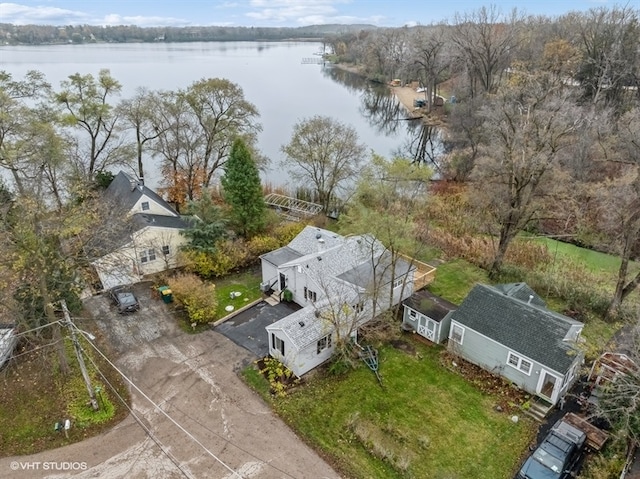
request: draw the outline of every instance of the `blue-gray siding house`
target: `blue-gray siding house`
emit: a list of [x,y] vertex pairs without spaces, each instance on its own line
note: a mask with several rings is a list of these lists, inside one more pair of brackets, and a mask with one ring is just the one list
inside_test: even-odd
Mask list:
[[511,381],[522,389],[553,404],[558,402],[578,376],[578,370],[583,361],[583,354],[577,346],[583,324],[570,318],[547,309],[543,300],[524,283],[515,283],[500,285],[476,285],[458,308],[451,315],[448,348],[468,361]]

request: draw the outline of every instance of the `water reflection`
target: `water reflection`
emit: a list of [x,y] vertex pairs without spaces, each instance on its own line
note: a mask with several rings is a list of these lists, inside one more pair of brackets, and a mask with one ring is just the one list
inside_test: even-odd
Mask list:
[[418,119],[408,119],[408,112],[386,85],[368,81],[361,76],[345,70],[328,65],[323,68],[323,73],[349,90],[360,94],[360,113],[379,134],[390,135],[401,133],[408,139],[394,151],[394,155],[409,158],[415,163],[427,165],[433,168],[437,176],[442,173],[442,160],[445,150],[441,135],[441,128]]

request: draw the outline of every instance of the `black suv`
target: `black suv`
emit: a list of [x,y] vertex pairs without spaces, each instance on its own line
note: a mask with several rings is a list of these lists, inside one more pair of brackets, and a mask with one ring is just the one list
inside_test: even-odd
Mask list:
[[121,314],[138,311],[140,308],[139,302],[133,293],[127,288],[123,286],[119,286],[109,290],[109,294],[117,308],[118,312]]
[[581,455],[586,436],[584,432],[561,420],[556,423],[540,445],[526,461],[518,473],[517,479],[565,479],[571,477]]

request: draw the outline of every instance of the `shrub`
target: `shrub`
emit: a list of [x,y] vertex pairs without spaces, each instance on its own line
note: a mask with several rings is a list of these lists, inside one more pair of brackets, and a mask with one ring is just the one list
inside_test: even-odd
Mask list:
[[247,243],[248,251],[252,257],[257,257],[268,252],[276,249],[280,247],[281,245],[278,240],[278,239],[272,236],[258,235],[260,236],[255,236]]
[[267,357],[262,360],[263,366],[260,372],[268,379],[272,393],[279,397],[283,397],[286,396],[286,389],[292,384],[297,384],[298,380],[294,376],[293,372],[284,366],[278,359]]
[[274,230],[273,235],[277,242],[279,246],[283,246],[287,244],[291,241],[304,229],[305,225],[301,223],[297,222],[284,222],[277,226]]
[[173,293],[174,298],[177,303],[185,308],[191,322],[200,324],[210,322],[216,320],[216,314],[217,300],[215,292],[215,285],[203,282],[199,277],[194,274],[182,274],[170,279],[168,283]]

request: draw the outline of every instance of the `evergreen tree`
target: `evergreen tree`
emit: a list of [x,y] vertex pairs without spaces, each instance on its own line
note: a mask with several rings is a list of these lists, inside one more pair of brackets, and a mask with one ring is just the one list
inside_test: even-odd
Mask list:
[[262,188],[258,170],[245,143],[242,139],[236,139],[233,144],[229,158],[224,166],[225,173],[221,180],[223,188],[223,195],[225,200],[231,208],[230,218],[237,233],[245,237],[249,237],[263,230],[265,223],[266,206],[263,197]]

